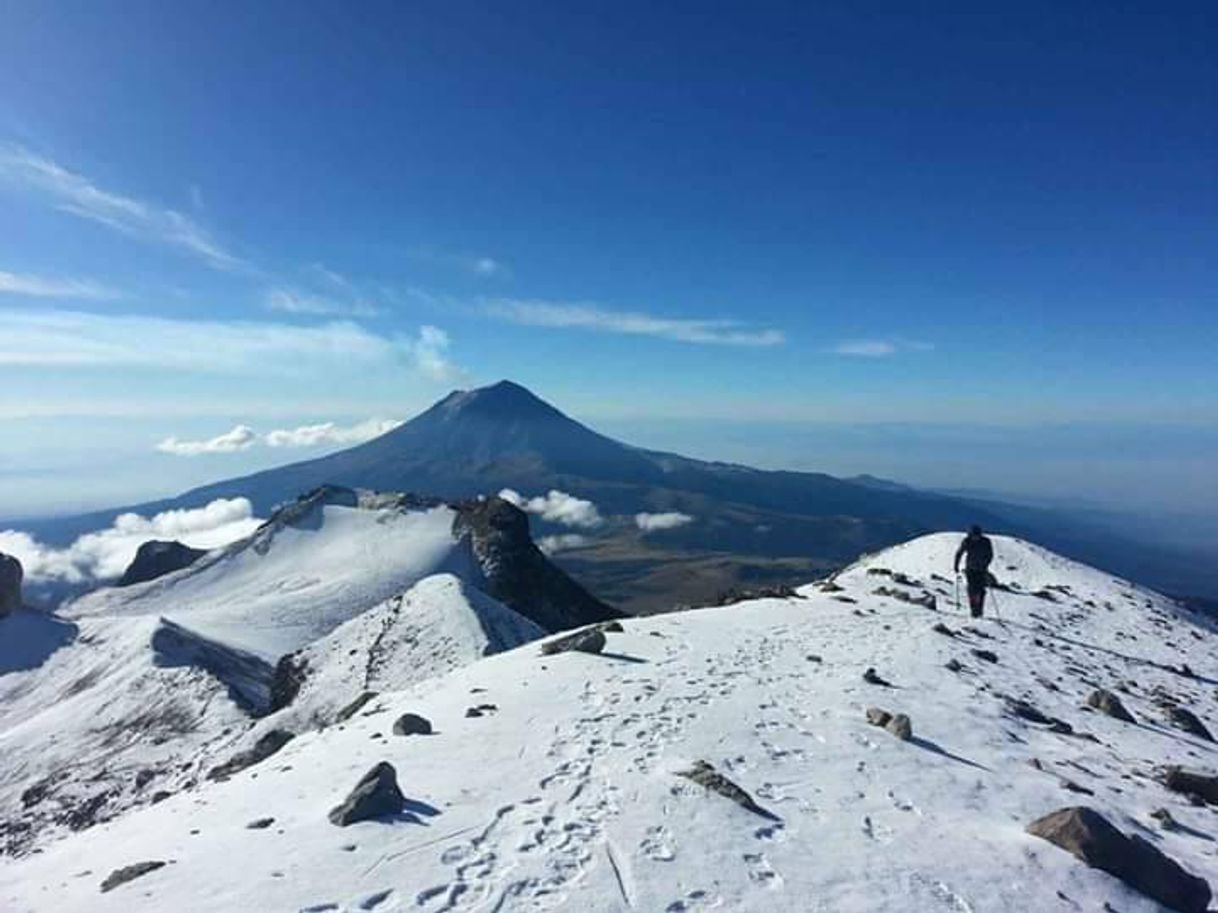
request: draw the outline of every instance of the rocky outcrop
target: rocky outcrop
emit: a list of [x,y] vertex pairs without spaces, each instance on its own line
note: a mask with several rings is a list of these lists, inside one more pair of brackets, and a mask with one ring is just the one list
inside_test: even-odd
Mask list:
[[1176,727],[1190,734],[1207,741],[1214,742],[1214,738],[1208,729],[1198,717],[1186,708],[1177,705],[1173,705],[1167,708],[1166,713],[1169,720]]
[[329,812],[328,818],[333,824],[343,827],[356,822],[380,818],[399,813],[405,804],[405,799],[398,786],[394,767],[383,760],[364,775],[344,801]]
[[486,590],[491,596],[548,631],[554,632],[621,617],[622,613],[597,599],[545,557],[530,538],[528,515],[508,502],[496,497],[465,501],[453,505],[458,514],[454,522],[454,535],[469,535],[474,555],[487,581]]
[[123,587],[155,579],[186,567],[205,554],[205,550],[192,548],[178,541],[153,540],[144,543],[140,546],[132,562],[118,581],[116,586]]
[[294,737],[293,733],[282,730],[272,730],[258,739],[252,748],[239,752],[227,761],[208,772],[208,780],[225,780],[237,773],[266,759],[279,751]]
[[1163,776],[1163,783],[1169,790],[1180,793],[1207,803],[1218,805],[1218,776],[1187,771],[1180,767],[1168,767]]
[[1062,808],[1039,819],[1026,827],[1028,833],[1046,840],[1067,851],[1090,866],[1107,872],[1143,894],[1180,913],[1204,913],[1211,898],[1211,890],[1205,880],[1186,871],[1177,863],[1137,835],[1126,836],[1099,813],[1087,807]]
[[1105,689],[1096,689],[1087,697],[1087,705],[1109,716],[1122,721],[1132,723],[1136,722],[1133,716],[1124,706],[1118,697],[1112,692]]
[[22,592],[23,570],[20,560],[4,553],[0,553],[0,618],[7,616],[21,607],[22,603]]
[[430,735],[434,731],[431,722],[420,715],[412,713],[405,713],[398,717],[393,724],[392,730],[394,734],[403,736],[414,735]]
[[595,627],[577,631],[571,634],[548,641],[541,646],[542,655],[552,655],[573,651],[596,654],[601,653],[606,645],[606,636],[600,629]]
[[164,861],[154,860],[136,863],[115,870],[101,883],[100,892],[106,893],[128,882],[166,866]]

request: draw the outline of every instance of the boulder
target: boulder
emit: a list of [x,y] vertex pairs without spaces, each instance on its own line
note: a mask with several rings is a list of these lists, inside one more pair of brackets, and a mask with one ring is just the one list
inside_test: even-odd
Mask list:
[[393,724],[392,730],[394,734],[403,736],[414,735],[430,735],[434,730],[429,720],[419,715],[411,713],[405,713],[398,717]]
[[1187,771],[1180,767],[1168,767],[1163,778],[1163,783],[1169,790],[1199,799],[1210,804],[1218,804],[1218,776],[1210,775]]
[[1133,716],[1123,705],[1119,698],[1112,692],[1105,689],[1096,689],[1087,697],[1087,705],[1109,716],[1122,721],[1132,723],[1136,722]]
[[778,820],[775,815],[757,804],[753,798],[742,788],[717,771],[712,764],[700,759],[688,770],[678,771],[677,775],[692,781],[719,795],[729,799],[748,811],[771,820]]
[[100,886],[100,892],[106,893],[121,885],[165,866],[165,861],[145,861],[119,868],[110,873]]
[[885,727],[892,718],[892,714],[886,710],[876,707],[869,707],[866,711],[866,719],[869,725],[881,727]]
[[1028,833],[1046,840],[1067,851],[1091,867],[1107,872],[1148,897],[1179,913],[1205,913],[1211,898],[1211,890],[1205,880],[1188,872],[1154,846],[1136,835],[1126,836],[1099,813],[1087,807],[1071,807],[1058,810],[1035,821],[1026,828]]
[[22,603],[22,591],[23,569],[19,560],[0,551],[0,618],[7,616],[21,607]]
[[973,656],[983,661],[991,663],[998,663],[998,656],[992,651],[985,649],[972,649],[971,652]]
[[892,687],[891,683],[881,677],[873,667],[868,667],[863,674],[863,680],[870,684],[885,687]]
[[910,718],[905,714],[895,714],[884,726],[885,730],[899,739],[903,741],[909,741],[912,737],[912,726]]
[[560,653],[574,651],[595,654],[601,653],[605,647],[607,642],[604,632],[596,628],[587,628],[547,642],[542,645],[541,651],[543,655],[552,655]]
[[135,557],[115,586],[123,587],[149,581],[187,567],[207,552],[190,547],[178,541],[151,540],[140,545]]
[[406,801],[398,786],[394,767],[387,762],[381,761],[364,775],[344,801],[329,812],[329,820],[335,825],[343,827],[356,822],[384,817],[399,813]]
[[1214,742],[1214,737],[1198,717],[1186,708],[1174,705],[1167,708],[1167,715],[1170,722],[1178,728],[1190,734],[1207,741]]

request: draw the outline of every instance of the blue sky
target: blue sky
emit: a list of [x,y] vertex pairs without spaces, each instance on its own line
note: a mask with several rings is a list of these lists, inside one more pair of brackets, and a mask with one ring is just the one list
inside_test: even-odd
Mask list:
[[1212,426],[1218,419],[1218,56],[1218,10],[1212,3],[938,4],[610,4],[18,3],[0,16],[0,516],[117,503],[324,451],[410,415],[451,389],[512,377],[579,417],[633,441],[772,465],[877,472],[912,482],[1082,496],[1172,509],[1218,510]]

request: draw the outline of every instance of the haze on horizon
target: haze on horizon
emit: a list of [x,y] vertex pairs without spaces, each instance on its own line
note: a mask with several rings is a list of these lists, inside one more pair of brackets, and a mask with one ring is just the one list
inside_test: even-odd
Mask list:
[[1214,302],[1218,140],[1218,11],[1209,3],[1172,3],[1152,9],[1034,3],[1004,10],[765,4],[708,13],[703,5],[620,4],[603,11],[534,3],[508,7],[365,5],[358,16],[335,4],[137,5],[87,5],[14,3],[0,17],[0,518],[125,504],[351,445],[413,415],[450,390],[510,377],[591,427],[631,443],[762,466],[884,476],[912,484],[1095,505],[1179,522],[1180,537],[1212,536],[1218,509],[1218,308]]

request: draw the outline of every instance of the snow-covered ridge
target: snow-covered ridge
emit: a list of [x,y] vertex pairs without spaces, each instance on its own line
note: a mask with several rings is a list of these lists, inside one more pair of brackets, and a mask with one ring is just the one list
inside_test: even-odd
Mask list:
[[[362,910],[801,911],[897,911],[1162,910],[1160,904],[1023,830],[1032,821],[1062,806],[1090,805],[1125,833],[1136,833],[1196,875],[1218,882],[1218,830],[1213,813],[1164,788],[1156,773],[1170,763],[1215,773],[1216,745],[1180,729],[1168,708],[1188,708],[1214,730],[1213,690],[1218,678],[1214,626],[1161,596],[1013,539],[996,539],[997,612],[976,623],[956,612],[951,557],[960,536],[927,536],[868,558],[790,599],[760,599],[721,608],[624,621],[602,656],[571,653],[542,657],[531,644],[374,697],[344,724],[302,734],[263,764],[54,843],[39,855],[0,862],[0,905],[7,910]],[[393,765],[408,802],[399,816],[337,828],[326,815],[369,768],[384,760]],[[760,815],[687,779],[705,761],[751,795]],[[902,742],[864,718],[870,706],[910,716],[913,738]],[[98,890],[111,871],[142,861],[167,864],[107,893]],[[1135,722],[1121,721],[1086,706],[1097,687],[1117,693]],[[391,724],[403,712],[425,716],[435,734],[396,737]],[[1014,712],[1020,702],[1064,726],[1040,723]],[[1150,812],[1166,809],[1177,826],[1165,830]]]

